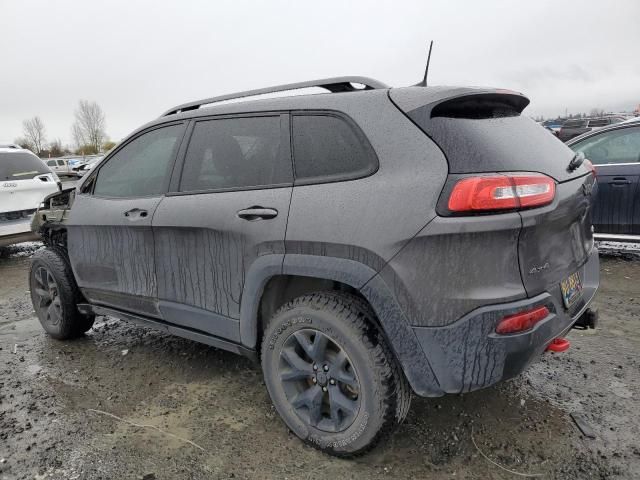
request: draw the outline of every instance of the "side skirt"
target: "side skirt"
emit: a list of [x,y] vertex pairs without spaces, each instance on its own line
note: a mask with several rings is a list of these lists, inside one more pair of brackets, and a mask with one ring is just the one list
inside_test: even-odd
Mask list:
[[143,326],[150,327],[174,335],[205,344],[241,355],[245,356],[253,361],[258,362],[258,357],[256,351],[243,346],[200,331],[178,326],[161,320],[149,318],[141,315],[122,311],[107,307],[83,303],[76,306],[82,314],[114,317],[122,320],[134,322]]

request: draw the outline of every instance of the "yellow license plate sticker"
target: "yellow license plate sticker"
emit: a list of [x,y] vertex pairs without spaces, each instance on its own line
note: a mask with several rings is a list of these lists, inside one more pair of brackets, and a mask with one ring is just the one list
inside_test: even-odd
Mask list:
[[582,283],[579,272],[573,273],[573,274],[561,281],[561,291],[565,307],[569,308],[581,296],[582,290]]

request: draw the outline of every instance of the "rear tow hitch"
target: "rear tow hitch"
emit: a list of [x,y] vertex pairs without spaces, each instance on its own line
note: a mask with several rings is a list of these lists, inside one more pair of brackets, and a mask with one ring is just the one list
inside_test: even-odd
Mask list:
[[555,338],[546,348],[547,351],[559,352],[563,352],[569,349],[571,343],[567,339],[563,338]]
[[591,329],[595,329],[598,324],[598,319],[599,315],[597,310],[591,309],[589,308],[580,316],[573,326],[573,328],[582,330]]

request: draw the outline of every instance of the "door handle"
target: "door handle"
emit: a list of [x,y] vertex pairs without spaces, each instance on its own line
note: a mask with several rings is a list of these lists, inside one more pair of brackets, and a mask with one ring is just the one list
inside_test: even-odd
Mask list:
[[124,216],[129,218],[131,220],[136,220],[140,218],[144,218],[148,216],[148,211],[143,209],[135,208],[132,209],[125,212],[124,211]]
[[252,206],[252,207],[238,211],[237,216],[245,220],[252,221],[263,219],[270,219],[275,218],[278,214],[278,210],[270,208],[266,208],[259,206]]
[[612,182],[610,183],[613,185],[624,185],[631,184],[631,181],[624,177],[614,177]]

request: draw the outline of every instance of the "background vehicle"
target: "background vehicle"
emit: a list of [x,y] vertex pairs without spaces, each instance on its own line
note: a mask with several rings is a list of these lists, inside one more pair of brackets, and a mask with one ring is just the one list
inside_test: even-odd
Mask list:
[[582,151],[595,166],[598,185],[597,194],[594,198],[593,221],[596,232],[596,238],[606,240],[640,241],[640,119],[633,119],[597,131],[587,133],[570,141],[566,144],[575,151]]
[[66,158],[52,158],[46,160],[46,165],[53,171],[58,175],[72,176],[76,176],[76,172],[73,170],[72,165],[70,160]]
[[626,117],[618,116],[606,116],[606,117],[574,119],[569,119],[564,122],[558,133],[558,136],[564,143],[571,139],[584,133],[595,130],[624,121]]
[[73,167],[73,171],[79,176],[83,176],[89,172],[93,168],[94,168],[103,157],[104,156],[101,155],[88,158],[83,162],[80,163]]
[[28,150],[12,147],[8,148],[0,148],[0,247],[37,238],[31,230],[31,219],[37,208],[46,196],[59,190],[59,179],[38,157]]
[[[362,77],[343,77],[263,89],[197,101],[174,107],[124,140],[76,188],[50,197],[33,222],[47,244],[56,247],[35,253],[30,275],[32,302],[44,329],[55,338],[70,338],[90,329],[95,315],[108,315],[153,325],[171,333],[261,359],[265,383],[276,408],[288,427],[307,443],[337,456],[363,453],[385,437],[408,413],[411,389],[421,397],[473,391],[519,374],[582,317],[598,287],[598,259],[592,238],[589,197],[595,177],[585,165],[573,165],[574,153],[521,113],[529,101],[520,94],[503,90],[439,87],[390,88],[380,82]],[[223,100],[316,86],[332,92],[209,106]]]
[[540,125],[554,133],[557,136],[564,122],[564,120],[558,119],[554,120],[548,120],[541,122],[540,121]]

